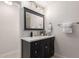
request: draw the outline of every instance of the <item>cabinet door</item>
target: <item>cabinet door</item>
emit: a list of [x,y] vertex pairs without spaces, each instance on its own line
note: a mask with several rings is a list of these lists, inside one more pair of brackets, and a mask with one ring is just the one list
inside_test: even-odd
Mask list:
[[49,57],[49,41],[50,40],[46,39],[42,41],[42,45],[43,51],[42,49],[43,53],[43,56],[44,58]]
[[41,45],[41,41],[34,41],[36,42],[31,42],[31,53],[30,53],[32,58],[41,58],[42,56],[42,52]]
[[50,57],[54,55],[54,41],[55,37],[53,37],[49,39],[50,41],[49,46],[50,44],[49,49],[49,50],[50,56],[49,54]]
[[24,40],[21,40],[21,57],[24,58],[29,58],[30,56],[30,43]]

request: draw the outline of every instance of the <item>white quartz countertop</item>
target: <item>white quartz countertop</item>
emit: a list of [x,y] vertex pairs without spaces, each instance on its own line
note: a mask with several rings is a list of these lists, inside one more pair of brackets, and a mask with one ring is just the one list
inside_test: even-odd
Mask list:
[[39,36],[27,37],[21,37],[21,39],[22,39],[29,42],[41,40],[48,38],[54,37],[54,35],[50,35],[52,36]]

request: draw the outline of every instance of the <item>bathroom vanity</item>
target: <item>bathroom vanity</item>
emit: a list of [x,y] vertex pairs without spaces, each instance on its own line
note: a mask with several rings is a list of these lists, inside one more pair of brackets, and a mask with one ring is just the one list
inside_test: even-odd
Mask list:
[[54,43],[55,37],[53,36],[38,36],[34,37],[21,37],[21,57],[24,58],[46,58],[50,57],[54,55]]

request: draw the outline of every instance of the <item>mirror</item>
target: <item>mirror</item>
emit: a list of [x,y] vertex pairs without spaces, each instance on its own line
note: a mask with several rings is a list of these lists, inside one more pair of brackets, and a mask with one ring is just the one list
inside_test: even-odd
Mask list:
[[32,10],[25,7],[24,8],[24,29],[27,30],[44,30],[44,15],[43,15]]

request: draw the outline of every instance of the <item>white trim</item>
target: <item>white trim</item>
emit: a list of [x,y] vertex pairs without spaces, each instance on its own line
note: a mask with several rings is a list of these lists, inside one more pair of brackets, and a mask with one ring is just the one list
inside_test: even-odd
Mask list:
[[56,53],[53,55],[57,58],[68,58],[60,54]]
[[12,51],[2,54],[0,54],[0,58],[20,58],[20,52],[17,51],[19,50],[14,50],[16,51]]

